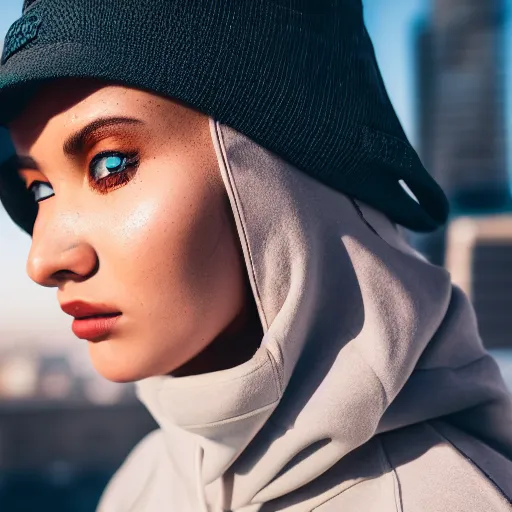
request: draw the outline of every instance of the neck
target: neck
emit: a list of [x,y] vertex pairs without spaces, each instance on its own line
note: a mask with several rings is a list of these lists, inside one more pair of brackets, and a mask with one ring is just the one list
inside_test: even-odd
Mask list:
[[225,330],[221,333],[201,352],[182,366],[169,374],[175,377],[180,377],[201,374],[228,369],[239,365],[251,359],[259,347],[264,334],[250,286],[247,278],[246,283],[246,297],[243,308]]

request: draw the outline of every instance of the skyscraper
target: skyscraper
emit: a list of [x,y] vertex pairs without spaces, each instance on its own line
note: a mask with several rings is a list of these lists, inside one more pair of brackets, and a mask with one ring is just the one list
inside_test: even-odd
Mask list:
[[[418,149],[423,162],[445,191],[450,201],[453,213],[473,211],[481,212],[503,210],[509,207],[509,192],[506,155],[504,106],[505,100],[504,81],[504,27],[505,9],[504,0],[432,0],[432,14],[428,22],[420,25],[417,34],[417,71],[418,116],[420,140]],[[431,235],[416,237],[417,245],[434,263],[444,264],[444,230]]]
[[504,208],[507,204],[509,196],[508,179],[506,164],[504,102],[504,59],[502,54],[504,46],[504,0],[434,0],[432,21],[432,48],[436,79],[434,86],[435,105],[433,119],[434,123],[431,160],[434,173],[455,208],[463,210],[472,209],[483,210]]

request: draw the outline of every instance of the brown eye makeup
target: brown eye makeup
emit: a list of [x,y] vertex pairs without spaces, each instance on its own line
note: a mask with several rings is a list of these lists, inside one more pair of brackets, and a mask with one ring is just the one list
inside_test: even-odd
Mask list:
[[[92,189],[101,194],[105,194],[124,185],[129,182],[136,173],[139,163],[139,156],[137,152],[125,153],[117,151],[104,151],[94,156],[89,165],[88,174],[88,181]],[[55,195],[52,187],[49,181],[37,180],[33,180],[27,188],[31,191],[36,202],[41,202]]]
[[[134,139],[134,129],[144,124],[141,120],[134,118],[115,116],[117,117],[105,117],[96,119],[68,137],[63,144],[63,151],[74,167],[85,170],[90,188],[100,194],[106,194],[127,184],[134,176],[138,168],[140,159],[138,151],[122,151],[117,149]],[[49,180],[37,179],[42,174],[34,160],[27,156],[19,156],[17,168],[26,172],[19,174],[33,174],[25,171],[36,171],[36,179],[31,181],[25,177],[26,186],[33,194],[35,201],[39,203],[54,196],[55,193]],[[98,146],[103,146],[107,148],[89,157]]]
[[103,151],[95,156],[91,161],[89,165],[89,182],[91,187],[98,192],[104,194],[122,186],[129,182],[136,172],[139,164],[139,156],[137,152],[126,153],[114,151]]

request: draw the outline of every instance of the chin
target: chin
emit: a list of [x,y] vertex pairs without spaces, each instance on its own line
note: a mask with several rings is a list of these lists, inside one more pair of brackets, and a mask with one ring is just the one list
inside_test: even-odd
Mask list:
[[110,381],[117,383],[130,383],[160,374],[155,364],[140,356],[128,353],[125,346],[120,350],[116,350],[115,344],[108,340],[98,342],[88,342],[89,353],[92,364],[95,369],[101,376]]

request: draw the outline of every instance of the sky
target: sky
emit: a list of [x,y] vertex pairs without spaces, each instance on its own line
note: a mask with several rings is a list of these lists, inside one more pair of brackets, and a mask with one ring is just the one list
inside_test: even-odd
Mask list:
[[[57,302],[55,290],[42,288],[31,282],[24,271],[31,239],[12,223],[0,206],[0,342],[2,346],[40,340],[46,350],[66,350],[72,341],[78,342],[70,332],[71,318],[61,312]],[[412,71],[415,57],[413,43],[413,28],[417,20],[428,12],[428,0],[364,0],[365,14],[368,30],[373,40],[378,60],[389,94],[406,132],[413,144],[416,140],[414,106],[414,77]],[[20,16],[22,0],[0,0],[0,39],[2,40],[10,25]],[[512,91],[512,30],[509,15],[508,26],[508,91]],[[508,99],[509,134],[512,134],[512,100]],[[507,0],[509,11],[512,11],[512,0]]]

